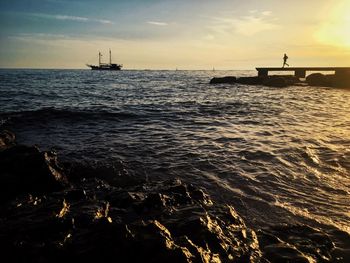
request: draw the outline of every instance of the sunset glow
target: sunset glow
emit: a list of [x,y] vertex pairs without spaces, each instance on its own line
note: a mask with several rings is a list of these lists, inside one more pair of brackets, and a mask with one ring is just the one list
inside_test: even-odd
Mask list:
[[212,69],[249,69],[265,65],[277,66],[281,65],[283,53],[288,53],[291,66],[347,66],[350,59],[350,36],[348,32],[350,25],[350,1],[337,0],[283,1],[272,0],[266,1],[240,1],[236,0],[200,1],[171,0],[93,1],[33,0],[25,1],[14,0],[0,2],[0,67],[67,68],[85,68],[86,63],[97,63],[99,50],[107,56],[108,49],[112,49],[115,61],[130,69]]
[[350,2],[344,1],[334,7],[330,12],[329,18],[324,22],[316,33],[316,38],[322,43],[342,48],[350,48],[350,36],[349,32],[350,28]]

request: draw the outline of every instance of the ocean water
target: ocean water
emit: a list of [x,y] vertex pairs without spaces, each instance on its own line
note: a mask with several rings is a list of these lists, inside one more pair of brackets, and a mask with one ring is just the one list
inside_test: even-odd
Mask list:
[[[350,90],[303,86],[279,88],[239,85],[209,85],[209,80],[215,76],[254,76],[256,71],[138,71],[102,72],[86,70],[4,70],[0,72],[0,127],[15,131],[19,143],[38,145],[43,150],[55,150],[62,162],[78,163],[95,168],[107,169],[111,175],[118,177],[127,175],[141,181],[178,178],[203,189],[219,202],[233,205],[249,226],[255,229],[271,224],[305,224],[321,229],[334,236],[340,233],[350,233]],[[341,240],[347,244],[349,240]]]

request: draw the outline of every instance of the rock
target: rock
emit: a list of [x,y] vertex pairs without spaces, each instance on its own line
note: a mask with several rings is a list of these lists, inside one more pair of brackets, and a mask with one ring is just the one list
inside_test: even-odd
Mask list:
[[341,88],[345,88],[350,89],[350,72],[340,72],[333,77],[333,81],[334,87]]
[[306,82],[311,86],[315,86],[332,87],[333,85],[333,81],[334,75],[326,75],[319,73],[313,73],[306,77]]
[[333,87],[340,88],[350,88],[350,73],[348,72],[340,72],[334,75],[326,75],[319,73],[309,74],[311,75],[307,76],[306,81],[310,86]]
[[263,84],[266,86],[275,87],[284,87],[288,86],[288,84],[286,80],[284,79],[286,78],[280,77],[277,77],[273,78],[269,78],[265,81],[264,82]]
[[226,77],[214,77],[214,78],[210,80],[210,84],[232,84],[236,83],[236,77],[232,76],[228,76]]
[[280,243],[276,244],[273,244],[269,245],[264,248],[264,255],[269,261],[267,262],[286,262],[305,263],[313,263],[316,261],[311,260],[304,255],[293,246],[292,246],[287,243]]
[[235,77],[231,77],[213,78],[210,82],[210,84],[224,83],[231,84],[237,83],[247,85],[263,85],[273,87],[286,87],[292,85],[294,85],[300,82],[299,78],[289,75],[283,76],[275,75],[277,76],[258,77],[260,76],[252,77],[241,77],[236,79]]
[[[179,181],[170,181],[144,184],[138,186],[119,188],[106,185],[102,186],[91,180],[82,181],[74,193],[74,197],[67,201],[68,196],[66,191],[48,195],[35,205],[27,198],[20,199],[1,216],[0,233],[0,246],[3,250],[3,256],[10,256],[16,263],[23,259],[27,262],[60,262],[64,259],[68,258],[81,261],[105,261],[113,259],[123,262],[259,262],[261,255],[257,237],[254,231],[248,228],[232,206],[217,204],[211,201],[209,196],[193,186],[189,186]],[[82,188],[86,189],[86,195],[76,194],[81,192]],[[119,202],[120,197],[124,200]]]
[[299,78],[295,76],[291,75],[285,75],[281,76],[277,75],[276,76],[272,76],[272,77],[276,77],[277,78],[282,77],[285,81],[288,86],[293,85],[300,84],[301,82]]
[[288,76],[281,76],[275,75],[277,76],[257,77],[242,77],[237,79],[237,83],[248,85],[261,85],[273,87],[284,87],[296,84],[296,83],[300,82],[299,78],[298,78],[294,76],[286,75]]
[[[316,229],[303,225],[292,226],[286,225],[272,227],[255,231],[246,225],[233,206],[215,202],[201,189],[178,180],[171,181],[143,182],[136,184],[113,185],[96,177],[75,174],[74,184],[69,188],[64,187],[68,184],[64,172],[58,163],[55,154],[51,152],[41,152],[38,148],[20,145],[14,145],[0,151],[0,177],[3,188],[0,194],[1,201],[8,200],[0,204],[0,245],[3,258],[9,258],[11,262],[63,262],[68,258],[74,262],[105,262],[113,260],[123,262],[248,262],[336,262],[333,253],[335,246],[327,235]],[[14,141],[10,135],[10,146]]]
[[328,236],[318,230],[303,225],[291,226],[284,225],[261,230],[257,234],[247,226],[232,206],[216,203],[200,189],[191,185],[187,185],[178,180],[174,181],[163,181],[119,188],[107,185],[98,180],[83,180],[74,190],[57,192],[42,198],[22,197],[5,210],[0,210],[0,246],[3,250],[3,256],[10,256],[16,262],[60,262],[67,258],[77,261],[105,261],[113,259],[123,262],[262,262],[333,262],[332,252],[335,247]]
[[65,200],[68,200],[69,202],[73,201],[77,201],[88,198],[87,197],[86,194],[86,191],[83,189],[68,189],[65,193]]
[[[261,85],[273,87],[285,87],[293,85],[299,85],[299,86],[305,82],[301,83],[299,78],[289,75],[271,75],[273,76],[259,77],[260,76],[252,77],[242,77],[238,78],[231,76],[226,77],[214,78],[210,80],[210,84],[235,84],[235,83],[247,85]],[[350,88],[350,72],[341,72],[334,75],[326,75],[319,73],[314,73],[306,77],[306,82],[309,86],[338,87],[339,88]]]
[[18,195],[30,193],[44,193],[62,190],[68,183],[67,179],[57,162],[56,154],[52,152],[41,152],[38,148],[34,147],[20,145],[16,145],[0,152],[0,178],[2,185],[2,189],[0,192],[0,202],[6,200],[12,199]]
[[282,225],[280,226],[274,226],[267,229],[261,230],[258,233],[259,243],[263,252],[263,256],[271,262],[333,262],[334,259],[332,253],[335,247],[327,234],[306,225]]
[[15,134],[9,131],[5,130],[4,130],[0,132],[0,151],[6,149],[15,145]]
[[103,180],[107,182],[111,185],[123,186],[134,185],[135,183],[140,181],[140,177],[136,178],[128,174],[128,173],[125,167],[122,162],[116,163],[111,164],[103,162],[88,162],[81,163],[74,162],[76,163],[64,163],[63,166],[68,173],[67,174],[70,182],[80,181],[83,174],[83,178],[98,178]]
[[263,83],[266,79],[265,77],[241,77],[237,79],[237,83],[241,84],[250,85],[262,85]]

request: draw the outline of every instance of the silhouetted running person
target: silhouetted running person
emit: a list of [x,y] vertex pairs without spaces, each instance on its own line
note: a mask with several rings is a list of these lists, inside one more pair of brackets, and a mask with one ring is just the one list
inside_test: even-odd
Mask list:
[[284,55],[283,60],[283,67],[282,68],[286,67],[285,66],[286,64],[289,68],[289,64],[287,64],[288,57],[285,53]]

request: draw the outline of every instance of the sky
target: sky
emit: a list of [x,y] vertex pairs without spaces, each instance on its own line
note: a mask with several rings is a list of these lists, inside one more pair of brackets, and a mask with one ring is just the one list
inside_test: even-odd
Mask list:
[[292,66],[350,66],[350,0],[344,0],[214,0],[83,0],[0,0],[0,68],[87,68],[85,64],[98,64],[98,51],[103,53],[102,61],[108,62],[108,50],[112,49],[112,62],[123,64],[126,69],[237,69],[253,69],[258,66],[282,66],[284,52],[289,56],[288,63]]

